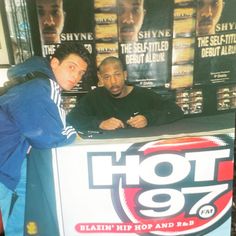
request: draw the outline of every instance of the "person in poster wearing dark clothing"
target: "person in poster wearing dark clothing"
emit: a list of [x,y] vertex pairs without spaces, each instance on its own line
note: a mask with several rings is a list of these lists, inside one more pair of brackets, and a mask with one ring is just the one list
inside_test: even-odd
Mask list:
[[183,117],[183,113],[179,107],[173,102],[169,100],[163,100],[160,95],[146,88],[126,85],[125,81],[128,73],[125,71],[121,61],[115,57],[106,57],[101,63],[98,69],[98,76],[102,87],[98,87],[87,94],[79,100],[77,106],[69,113],[67,118],[69,123],[70,123],[78,130],[89,130],[93,129],[112,130],[129,127],[136,128],[143,128],[147,126],[160,125],[172,122]]
[[63,29],[64,25],[65,17],[65,13],[63,9],[63,0],[36,0],[36,4],[38,16],[39,26],[42,44],[51,44],[60,43],[60,35]]
[[0,97],[0,199],[0,206],[3,218],[4,230],[6,236],[20,236],[24,235],[24,216],[25,202],[26,180],[26,165],[27,155],[31,147],[42,149],[54,148],[71,143],[76,139],[76,132],[74,128],[66,125],[65,111],[61,107],[61,95],[62,89],[70,91],[82,79],[90,64],[90,57],[88,52],[83,45],[76,43],[67,43],[59,46],[49,62],[46,58],[34,56],[24,62],[13,67],[8,70],[9,84],[5,92]]

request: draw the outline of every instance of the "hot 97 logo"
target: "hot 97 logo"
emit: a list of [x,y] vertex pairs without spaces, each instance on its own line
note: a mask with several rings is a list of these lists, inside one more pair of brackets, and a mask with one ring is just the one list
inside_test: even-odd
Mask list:
[[[111,189],[113,205],[122,222],[127,223],[131,223],[139,227],[132,227],[131,232],[142,235],[168,235],[172,236],[181,235],[203,235],[216,228],[229,217],[232,203],[233,156],[233,139],[226,135],[221,136],[183,137],[172,139],[161,140],[145,143],[139,143],[131,145],[125,152],[117,153],[118,152],[104,154],[101,158],[96,158],[92,154],[90,157],[90,164],[93,175],[90,179],[90,187],[95,188],[107,188]],[[101,174],[101,165],[103,169]]]

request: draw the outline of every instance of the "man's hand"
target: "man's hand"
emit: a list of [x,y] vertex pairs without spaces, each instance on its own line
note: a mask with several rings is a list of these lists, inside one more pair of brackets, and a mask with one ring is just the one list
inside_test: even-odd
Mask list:
[[119,128],[123,128],[125,127],[124,123],[120,120],[113,117],[111,118],[110,118],[101,122],[99,126],[100,129],[107,130],[114,130]]
[[131,117],[128,121],[127,119],[127,124],[134,128],[143,128],[147,126],[148,122],[145,116],[141,115],[136,115],[138,116]]

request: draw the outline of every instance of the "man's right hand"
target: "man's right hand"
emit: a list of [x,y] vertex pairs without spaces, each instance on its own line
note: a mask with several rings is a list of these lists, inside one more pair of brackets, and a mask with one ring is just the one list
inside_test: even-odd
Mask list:
[[110,118],[101,122],[99,126],[100,129],[107,130],[113,130],[121,128],[124,128],[125,127],[123,122],[120,120],[116,118],[112,117],[113,118]]

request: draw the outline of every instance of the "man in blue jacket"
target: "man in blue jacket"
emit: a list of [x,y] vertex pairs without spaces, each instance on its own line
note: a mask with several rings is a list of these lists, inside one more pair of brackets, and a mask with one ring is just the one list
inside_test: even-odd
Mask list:
[[[62,90],[71,90],[82,78],[87,71],[90,64],[88,51],[80,44],[71,43],[67,44],[61,44],[57,49],[49,61],[41,57],[33,57],[9,69],[8,74],[10,81],[19,81],[19,84],[10,88],[4,95],[0,96],[0,205],[2,213],[5,233],[6,236],[23,236],[25,194],[26,172],[26,156],[31,147],[42,149],[52,148],[71,143],[76,137],[76,131],[70,126],[66,126],[64,110],[60,107]],[[29,74],[34,74],[34,78],[23,83],[19,80],[24,80]]]

